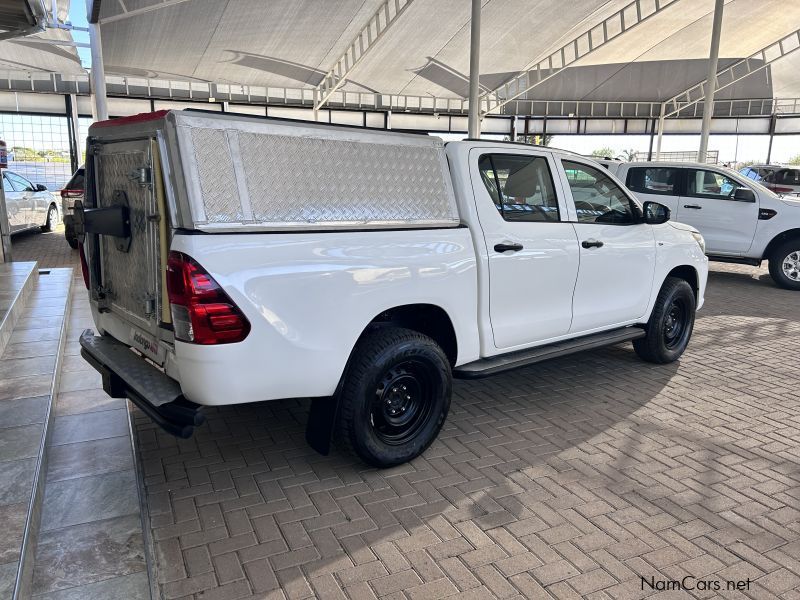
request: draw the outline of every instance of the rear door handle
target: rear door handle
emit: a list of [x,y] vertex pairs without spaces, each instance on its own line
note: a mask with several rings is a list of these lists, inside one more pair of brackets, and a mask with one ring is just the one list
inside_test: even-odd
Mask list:
[[494,250],[499,253],[502,253],[507,251],[511,251],[515,252],[519,251],[523,249],[523,245],[518,243],[502,242],[494,246]]
[[682,207],[689,209],[695,209],[699,210],[703,208],[701,206],[692,204],[693,205],[687,204],[686,204]]
[[603,247],[604,243],[601,241],[594,239],[589,239],[582,242],[582,247],[587,249],[590,248],[594,247],[598,248]]

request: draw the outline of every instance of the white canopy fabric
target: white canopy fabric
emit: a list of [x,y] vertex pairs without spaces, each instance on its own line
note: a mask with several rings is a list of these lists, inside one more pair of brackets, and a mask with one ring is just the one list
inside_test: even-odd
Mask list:
[[[314,88],[385,0],[124,0],[97,0],[107,74],[273,87]],[[567,100],[665,100],[705,79],[714,0],[677,0],[658,13],[581,58],[576,63],[528,93],[527,98]],[[466,0],[413,0],[372,46],[348,76],[342,89],[417,96],[460,97],[467,96],[470,3]],[[484,0],[482,14],[481,85],[491,91],[629,4],[631,0]],[[800,29],[800,0],[726,0],[720,52],[720,69]],[[798,50],[722,92],[720,98],[800,98],[800,54]]]
[[[45,3],[40,0],[0,0],[0,32],[7,32],[0,44],[0,69],[11,71],[56,73],[67,75],[77,75],[85,72],[81,65],[76,49],[70,45],[73,40],[70,32],[65,30],[45,27],[48,16],[46,12],[53,8],[50,0]],[[69,0],[57,0],[56,5],[57,12],[56,17],[62,24],[67,18],[69,7]],[[25,30],[23,15],[27,15],[30,23]],[[30,29],[38,32],[19,37],[22,33],[27,34]]]

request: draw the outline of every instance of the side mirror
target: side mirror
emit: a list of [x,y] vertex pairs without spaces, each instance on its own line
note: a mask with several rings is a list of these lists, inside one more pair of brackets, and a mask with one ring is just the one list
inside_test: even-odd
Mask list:
[[35,189],[34,191],[38,192],[47,191],[47,187],[42,184],[37,184],[35,185]]
[[644,222],[648,224],[655,225],[661,224],[669,221],[671,214],[671,210],[666,206],[657,202],[651,201],[646,201],[643,206],[644,214]]
[[751,189],[744,187],[740,187],[735,189],[733,197],[734,200],[744,202],[756,202],[755,193]]

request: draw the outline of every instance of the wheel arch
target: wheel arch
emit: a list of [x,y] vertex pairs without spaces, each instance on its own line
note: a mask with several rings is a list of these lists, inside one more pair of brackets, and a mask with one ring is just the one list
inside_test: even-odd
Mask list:
[[458,343],[454,324],[446,310],[437,305],[426,303],[413,303],[388,308],[375,315],[364,327],[352,347],[345,363],[332,398],[313,398],[306,429],[306,440],[312,448],[326,456],[329,452],[334,428],[338,417],[342,389],[359,343],[366,334],[378,327],[395,326],[406,328],[431,337],[441,347],[451,366],[455,365],[458,354]]
[[780,233],[773,238],[766,247],[761,260],[768,260],[771,254],[778,246],[786,241],[794,239],[800,239],[800,228],[793,228]]
[[433,339],[442,349],[452,366],[456,361],[458,354],[458,340],[453,322],[446,310],[435,304],[423,303],[416,303],[397,306],[383,311],[374,317],[365,327],[359,336],[359,340],[367,332],[376,327],[389,325],[406,328],[423,334]]
[[662,285],[663,288],[664,283],[669,277],[673,277],[685,280],[692,288],[695,295],[695,299],[698,299],[699,295],[699,275],[695,267],[688,265],[680,265],[673,268],[666,276]]

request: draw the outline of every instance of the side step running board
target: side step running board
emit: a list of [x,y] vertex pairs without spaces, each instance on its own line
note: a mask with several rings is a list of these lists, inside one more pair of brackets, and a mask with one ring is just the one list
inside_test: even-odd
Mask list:
[[475,379],[485,377],[516,368],[533,364],[574,353],[595,348],[633,340],[645,336],[645,330],[640,327],[625,327],[555,343],[535,348],[522,350],[476,361],[456,367],[453,372],[454,377],[466,379]]

